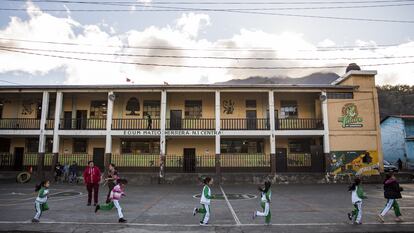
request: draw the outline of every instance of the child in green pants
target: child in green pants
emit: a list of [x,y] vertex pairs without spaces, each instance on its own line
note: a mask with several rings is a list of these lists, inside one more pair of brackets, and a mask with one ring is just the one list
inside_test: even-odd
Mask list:
[[198,213],[202,214],[202,217],[200,223],[201,226],[206,226],[208,223],[210,216],[210,210],[211,212],[210,205],[210,201],[212,198],[210,186],[213,184],[213,179],[210,177],[206,177],[203,181],[204,185],[203,190],[201,196],[200,204],[202,205],[202,208],[194,208],[193,212],[193,216],[194,216]]
[[124,191],[127,184],[127,180],[123,179],[119,179],[117,184],[112,190],[109,197],[111,202],[107,204],[99,205],[97,205],[95,209],[95,213],[99,210],[112,210],[114,206],[115,207],[116,207],[118,213],[119,219],[119,223],[124,223],[128,221],[124,219],[124,216],[122,212],[122,207],[121,207],[119,202],[121,198],[121,197],[125,196],[125,195]]
[[270,181],[266,181],[264,185],[264,188],[260,187],[259,186],[259,190],[261,193],[261,206],[264,212],[256,211],[253,213],[253,218],[254,220],[257,216],[264,217],[265,217],[265,223],[268,225],[270,225],[271,219],[270,204],[271,200],[271,193],[270,186],[271,188],[271,183]]
[[387,200],[386,206],[378,216],[378,221],[382,223],[384,222],[384,217],[391,208],[393,208],[396,217],[395,220],[396,222],[400,222],[402,221],[401,216],[402,216],[397,199],[401,199],[402,197],[401,193],[403,189],[399,184],[394,175],[394,174],[391,173],[386,175],[386,179],[384,182],[384,196]]

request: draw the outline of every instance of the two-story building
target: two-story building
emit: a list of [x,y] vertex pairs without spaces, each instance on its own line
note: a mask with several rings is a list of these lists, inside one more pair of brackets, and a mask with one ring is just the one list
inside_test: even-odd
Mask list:
[[90,159],[102,167],[110,162],[114,163],[121,169],[140,172],[160,172],[161,176],[166,172],[259,172],[278,173],[285,172],[374,173],[381,169],[382,156],[379,120],[378,100],[375,84],[376,71],[351,70],[334,82],[326,85],[133,85],[106,85],[0,86],[0,141],[1,167],[19,170],[31,165],[39,170],[49,169],[58,161],[62,164],[76,162],[83,167]]
[[384,118],[381,122],[382,145],[384,153],[384,159],[392,163],[396,163],[400,158],[403,163],[414,163],[414,115],[392,115]]

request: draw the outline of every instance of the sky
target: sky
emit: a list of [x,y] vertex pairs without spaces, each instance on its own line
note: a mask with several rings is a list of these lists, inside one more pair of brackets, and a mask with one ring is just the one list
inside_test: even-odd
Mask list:
[[[333,72],[343,76],[347,64],[354,62],[360,65],[363,70],[378,70],[377,84],[414,84],[414,0],[363,0],[359,1],[295,0],[290,1],[282,0],[205,0],[201,1],[179,0],[121,0],[127,7],[110,0],[86,0],[92,4],[77,4],[59,0],[55,2],[36,1],[2,0],[0,4],[0,85],[29,84],[159,84],[166,82],[173,84],[204,84],[236,79],[243,79],[252,76],[286,76],[296,78],[316,72]],[[353,20],[273,15],[286,14],[359,19]],[[370,21],[366,20],[392,20],[396,22]],[[111,12],[98,10],[118,10]]]

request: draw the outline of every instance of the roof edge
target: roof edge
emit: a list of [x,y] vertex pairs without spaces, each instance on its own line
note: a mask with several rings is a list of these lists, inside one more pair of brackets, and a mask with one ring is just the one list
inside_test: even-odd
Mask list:
[[337,79],[330,84],[335,85],[337,85],[349,78],[349,77],[353,75],[368,76],[373,76],[377,75],[377,71],[375,70],[350,70],[342,76]]

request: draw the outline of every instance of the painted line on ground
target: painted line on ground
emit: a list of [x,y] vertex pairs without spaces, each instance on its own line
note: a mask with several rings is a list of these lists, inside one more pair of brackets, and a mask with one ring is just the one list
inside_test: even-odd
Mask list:
[[[18,224],[35,225],[39,224],[50,225],[54,224],[71,225],[112,225],[117,224],[112,222],[68,222],[50,221],[46,221],[38,223],[33,223],[29,220],[27,221],[0,221],[0,224]],[[353,226],[353,224],[345,223],[274,223],[270,226]],[[199,227],[199,224],[161,224],[163,223],[158,224],[154,223],[155,224],[149,223],[123,223],[119,226],[127,225],[125,226],[149,226],[149,227],[153,226],[158,227],[156,226],[163,227]],[[208,226],[217,227],[226,227],[247,226],[245,227],[252,226],[264,226],[264,224],[212,224]],[[405,222],[397,223],[393,222],[383,223],[373,222],[369,222],[362,225],[414,225],[414,222]]]
[[224,191],[221,185],[220,184],[220,188],[222,192],[223,196],[224,197],[227,204],[230,210],[230,212],[231,212],[236,223],[236,225],[241,225],[241,223],[235,212],[228,199],[227,196]]

